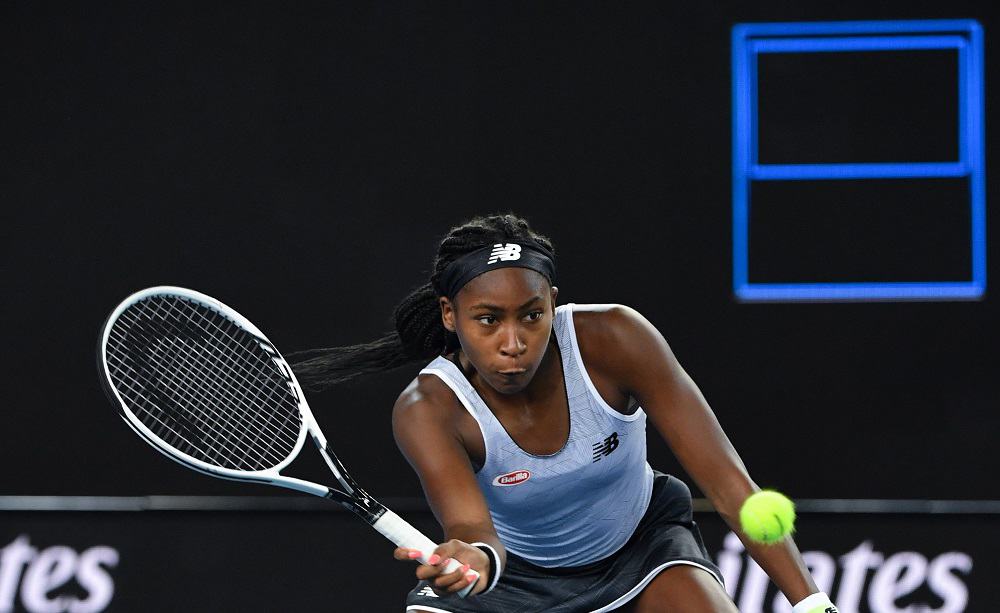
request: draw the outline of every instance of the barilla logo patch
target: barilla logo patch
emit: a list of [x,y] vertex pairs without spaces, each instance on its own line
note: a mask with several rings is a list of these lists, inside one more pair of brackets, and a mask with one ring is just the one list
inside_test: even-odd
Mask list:
[[493,485],[504,487],[518,485],[528,480],[532,476],[529,470],[518,470],[503,475],[497,476],[493,481]]
[[521,245],[511,243],[503,244],[498,244],[494,245],[489,258],[487,264],[493,264],[499,261],[514,261],[520,259]]

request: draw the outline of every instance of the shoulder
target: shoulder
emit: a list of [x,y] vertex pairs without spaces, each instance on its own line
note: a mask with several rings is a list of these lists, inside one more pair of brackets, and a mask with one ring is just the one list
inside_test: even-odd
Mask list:
[[439,378],[433,375],[419,375],[408,384],[395,401],[392,412],[394,429],[432,426],[435,425],[439,427],[454,423],[454,417],[463,410],[454,392]]
[[577,337],[583,352],[583,346],[588,345],[595,349],[609,350],[626,343],[640,341],[653,336],[663,337],[650,322],[638,311],[628,306],[620,304],[583,304],[573,306],[573,319]]
[[652,366],[672,366],[675,359],[660,331],[643,315],[629,306],[618,304],[590,304],[576,306],[573,311],[574,325],[581,356],[589,371],[602,375],[620,385],[630,387],[638,374],[648,372]]
[[481,462],[484,455],[484,445],[476,422],[465,409],[456,395],[441,379],[433,375],[418,375],[401,393],[394,404],[392,415],[392,430],[398,448],[417,471],[422,480],[434,474],[450,474],[456,464],[468,465],[471,460]]

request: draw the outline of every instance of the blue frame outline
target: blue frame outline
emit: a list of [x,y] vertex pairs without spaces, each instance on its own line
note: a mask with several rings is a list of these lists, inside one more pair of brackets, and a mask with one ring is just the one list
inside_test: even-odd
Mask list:
[[[735,24],[732,31],[733,177],[733,289],[738,300],[748,302],[940,300],[975,300],[983,298],[986,288],[986,266],[983,59],[982,27],[976,20],[881,21]],[[972,276],[968,282],[794,283],[749,283],[749,185],[752,180],[923,178],[930,177],[964,177],[970,181]],[[787,53],[904,50],[914,49],[956,49],[958,56],[958,160],[933,162],[798,164],[760,164],[758,160],[757,61],[758,53]]]

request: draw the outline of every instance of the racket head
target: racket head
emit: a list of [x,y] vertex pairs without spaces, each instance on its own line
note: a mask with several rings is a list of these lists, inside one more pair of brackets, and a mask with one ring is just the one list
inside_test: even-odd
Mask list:
[[103,387],[126,423],[145,441],[171,459],[200,472],[227,479],[264,482],[297,481],[277,474],[297,456],[314,421],[293,372],[274,346],[254,324],[227,305],[207,295],[182,287],[158,286],[138,291],[121,302],[110,314],[99,334],[98,361]]

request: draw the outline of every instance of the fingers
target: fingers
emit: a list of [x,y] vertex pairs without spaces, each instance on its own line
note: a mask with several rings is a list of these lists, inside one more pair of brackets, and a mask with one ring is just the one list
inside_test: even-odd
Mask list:
[[[422,559],[425,556],[422,550],[399,547],[394,550],[393,556],[396,560],[411,561],[415,561],[419,564],[426,564]],[[445,558],[438,554],[433,554],[427,557],[428,560],[433,559],[433,564],[429,564],[432,566],[440,565],[441,560]]]
[[[433,589],[439,594],[454,593],[462,590],[479,578],[471,569],[470,564],[462,563],[458,560],[456,554],[470,548],[462,542],[452,540],[438,546],[425,562],[418,566],[415,573],[418,579],[428,581]],[[418,561],[424,553],[419,550],[400,547],[394,550],[393,557],[398,560],[411,560]],[[457,564],[456,568],[447,568],[453,564]],[[475,549],[474,553],[482,553]]]
[[478,575],[470,570],[470,564],[461,564],[449,573],[446,568],[451,563],[452,559],[442,559],[439,564],[435,565],[435,568],[439,569],[439,574],[427,579],[436,592],[441,594],[454,593],[462,590],[478,579]]
[[447,567],[453,558],[443,556],[437,553],[433,553],[427,560],[425,564],[421,564],[416,570],[416,575],[418,579],[425,580],[430,580],[445,574],[452,574],[447,572]]
[[470,564],[465,564],[449,575],[443,576],[437,580],[441,581],[447,577],[453,575],[457,575],[455,581],[448,586],[435,586],[449,593],[454,593],[463,590],[470,584],[478,580],[479,575],[470,570]]
[[[451,572],[444,571],[434,579],[430,581],[434,588],[439,591],[449,593],[457,591],[467,586],[468,582],[465,578],[469,568],[468,564],[462,564]],[[444,561],[442,566],[446,566],[448,561]]]
[[[456,554],[463,549],[464,543],[456,540],[451,540],[437,546],[430,555],[422,561],[422,566],[418,568],[418,578],[423,579],[429,579],[450,570],[447,567],[449,559],[456,558]],[[417,555],[410,553],[411,559],[418,559],[421,557],[419,551]],[[411,552],[418,551],[410,549]]]

